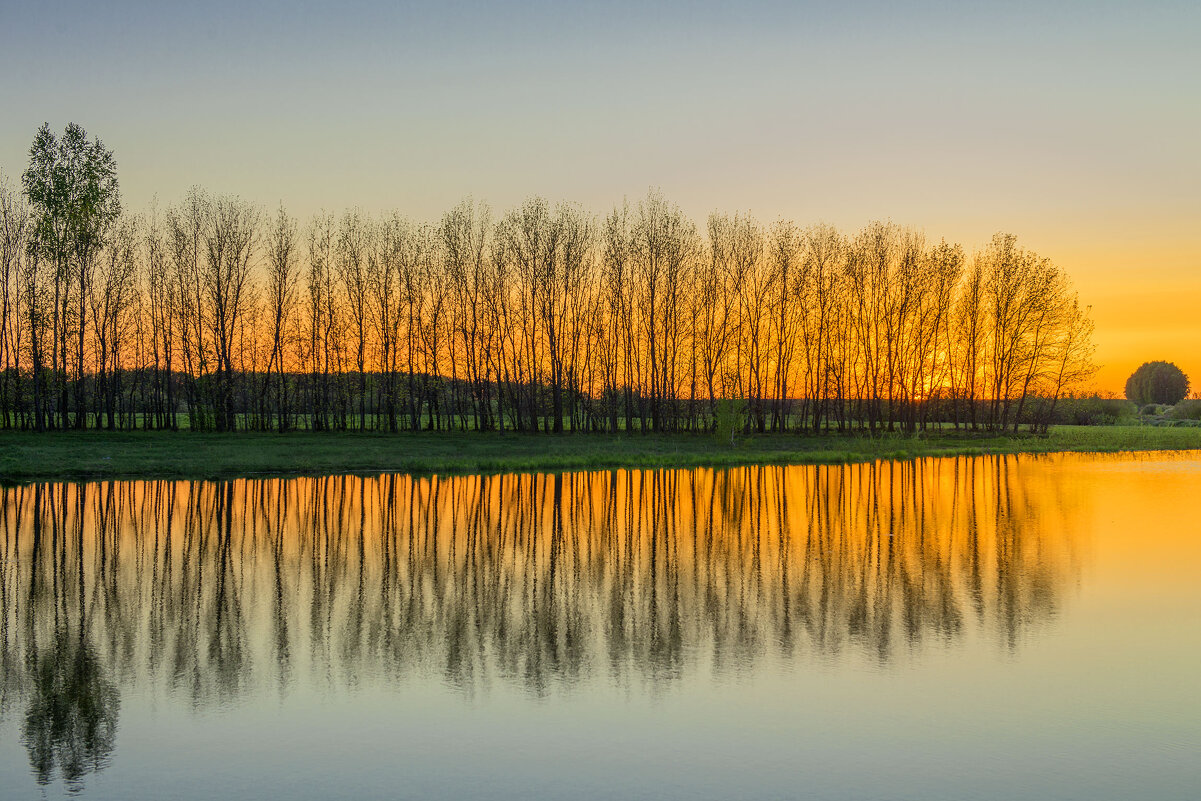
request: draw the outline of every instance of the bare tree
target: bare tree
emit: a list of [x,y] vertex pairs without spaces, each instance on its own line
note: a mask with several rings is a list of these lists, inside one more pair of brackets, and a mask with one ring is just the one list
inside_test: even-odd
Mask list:
[[359,430],[367,429],[367,375],[366,370],[369,326],[367,269],[368,255],[371,246],[372,230],[368,220],[357,210],[343,214],[339,228],[337,244],[336,270],[344,295],[350,323],[355,336],[354,345],[355,363],[358,381]]
[[314,217],[308,228],[307,241],[308,263],[305,332],[309,370],[311,379],[309,413],[309,427],[315,430],[328,430],[332,425],[334,390],[331,380],[331,373],[336,367],[336,342],[341,325],[341,316],[334,280],[334,251],[336,240],[336,230],[333,216],[325,212]]
[[139,223],[135,218],[123,217],[101,251],[95,282],[95,291],[89,299],[96,354],[94,416],[97,428],[101,426],[102,411],[109,431],[117,429],[117,402],[122,390],[123,349],[135,323],[132,317],[137,307],[137,292]]
[[0,175],[0,371],[0,414],[6,427],[22,425],[20,419],[24,412],[22,345],[24,328],[21,306],[26,265],[32,257],[28,255],[30,224],[29,209]]
[[191,429],[464,429],[681,431],[712,428],[735,407],[749,430],[917,430],[946,423],[1015,430],[1022,424],[1045,430],[1061,397],[1092,375],[1092,325],[1062,270],[1001,233],[973,257],[951,242],[928,243],[920,231],[874,221],[849,238],[827,224],[802,229],[783,219],[765,229],[748,215],[713,213],[707,221],[705,242],[679,208],[652,190],[638,205],[620,204],[600,224],[580,206],[531,198],[492,223],[487,208],[467,199],[431,225],[390,216],[320,214],[308,225],[302,249],[297,224],[282,207],[266,224],[253,204],[192,189],[177,205],[139,220],[97,212],[85,226],[52,194],[72,185],[65,175],[90,152],[103,164],[104,148],[73,133],[69,148],[42,129],[25,179],[31,205],[0,185],[0,425],[38,428],[71,426],[176,428],[184,408]]
[[271,348],[266,370],[268,375],[275,374],[274,383],[278,431],[285,432],[292,426],[288,383],[290,346],[293,340],[299,278],[297,224],[281,205],[271,223],[266,239],[267,261],[266,294],[270,317],[270,330]]
[[[452,289],[452,315],[454,320],[452,346],[460,353],[465,379],[470,387],[474,420],[477,430],[493,429],[489,353],[495,345],[486,310],[489,273],[489,209],[466,199],[443,216],[440,231],[448,276]],[[452,358],[452,364],[460,360]]]
[[215,428],[219,431],[232,431],[236,429],[237,417],[234,402],[235,357],[234,342],[244,315],[250,307],[251,269],[260,222],[260,212],[251,204],[233,197],[220,197],[213,201],[207,215],[204,231],[204,256],[202,264],[203,297],[206,305],[205,316],[215,358],[214,393]]

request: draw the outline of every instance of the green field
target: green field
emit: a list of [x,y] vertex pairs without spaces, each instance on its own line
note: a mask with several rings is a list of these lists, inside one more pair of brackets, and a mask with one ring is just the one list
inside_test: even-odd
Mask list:
[[211,478],[245,476],[403,472],[420,474],[566,470],[629,467],[731,466],[745,464],[839,463],[932,456],[1067,451],[1177,450],[1201,448],[1201,428],[1161,428],[1146,426],[1055,427],[1048,436],[979,434],[948,431],[915,435],[848,436],[770,435],[741,438],[734,446],[700,435],[545,435],[455,433],[361,434],[334,433],[250,434],[55,432],[40,434],[14,432],[0,433],[0,480],[128,478]]

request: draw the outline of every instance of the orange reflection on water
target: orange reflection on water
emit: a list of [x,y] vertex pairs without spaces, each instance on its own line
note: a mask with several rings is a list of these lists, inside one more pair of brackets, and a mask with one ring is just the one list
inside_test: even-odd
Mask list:
[[4,666],[8,682],[61,631],[81,632],[115,674],[154,679],[203,702],[236,696],[248,680],[286,683],[297,669],[339,681],[367,675],[400,679],[414,671],[439,670],[451,684],[470,690],[499,677],[538,692],[591,674],[660,681],[701,665],[717,672],[746,667],[760,656],[835,655],[848,649],[884,663],[927,642],[951,643],[969,631],[985,632],[1009,649],[1053,615],[1079,567],[1077,508],[1062,502],[1053,488],[1026,479],[1017,456],[853,465],[415,478],[398,475],[200,482],[122,482],[33,485],[3,490]]
[[[1154,765],[1164,749],[1195,741],[1196,587],[1201,551],[1191,499],[1201,472],[1195,453],[952,458],[856,465],[416,478],[401,476],[32,485],[0,489],[0,724],[17,729],[38,783],[61,776],[70,790],[112,760],[123,703],[131,710],[125,731],[144,729],[146,707],[163,710],[180,734],[194,731],[185,709],[225,709],[241,720],[287,699],[307,725],[320,727],[354,693],[360,706],[417,712],[426,725],[468,708],[455,737],[473,736],[481,720],[540,732],[550,707],[569,717],[625,697],[624,717],[592,716],[580,724],[600,746],[625,733],[624,721],[649,698],[662,699],[676,717],[648,711],[639,725],[666,720],[674,738],[704,723],[726,744],[722,720],[708,720],[715,705],[756,739],[747,752],[777,747],[792,760],[836,733],[857,761],[869,730],[880,753],[909,756],[913,722],[934,716],[926,742],[954,743],[931,763],[945,764],[965,737],[974,751],[1004,742],[1033,759],[1070,732],[1073,743],[1107,731],[1117,750],[1098,749],[1089,771],[1121,761]],[[477,715],[485,694],[503,703]]]

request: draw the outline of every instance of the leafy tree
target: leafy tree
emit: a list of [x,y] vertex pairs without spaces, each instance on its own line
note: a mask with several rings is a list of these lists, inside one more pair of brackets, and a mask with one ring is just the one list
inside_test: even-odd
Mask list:
[[1189,390],[1189,381],[1186,375],[1174,364],[1162,361],[1151,361],[1143,364],[1131,375],[1126,384],[1125,393],[1127,398],[1142,406],[1149,404],[1159,404],[1174,405],[1185,397]]
[[54,285],[53,335],[55,346],[53,355],[59,378],[60,412],[63,428],[69,425],[65,379],[67,375],[69,344],[74,346],[76,426],[84,427],[83,381],[87,298],[96,257],[121,211],[114,155],[98,138],[89,141],[85,129],[71,122],[57,139],[45,122],[36,134],[29,152],[30,163],[21,180],[34,217],[30,246],[30,254],[53,265]]

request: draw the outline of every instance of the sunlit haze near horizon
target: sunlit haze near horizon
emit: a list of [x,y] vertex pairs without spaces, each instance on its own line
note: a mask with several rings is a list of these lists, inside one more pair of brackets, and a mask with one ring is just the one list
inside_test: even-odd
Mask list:
[[274,207],[281,202],[302,221],[319,209],[393,210],[431,220],[468,194],[502,210],[533,194],[579,202],[596,214],[656,186],[700,224],[711,210],[747,210],[762,220],[827,221],[851,232],[872,219],[890,219],[977,249],[999,230],[1066,268],[1097,322],[1098,389],[1120,393],[1126,376],[1143,360],[1172,360],[1201,382],[1201,3],[863,3],[830,8],[787,3],[344,3],[325,8],[312,3],[7,3],[0,4],[0,173],[18,181],[35,131],[45,121],[57,132],[74,120],[115,151],[125,205],[135,211],[176,202],[193,184]]

